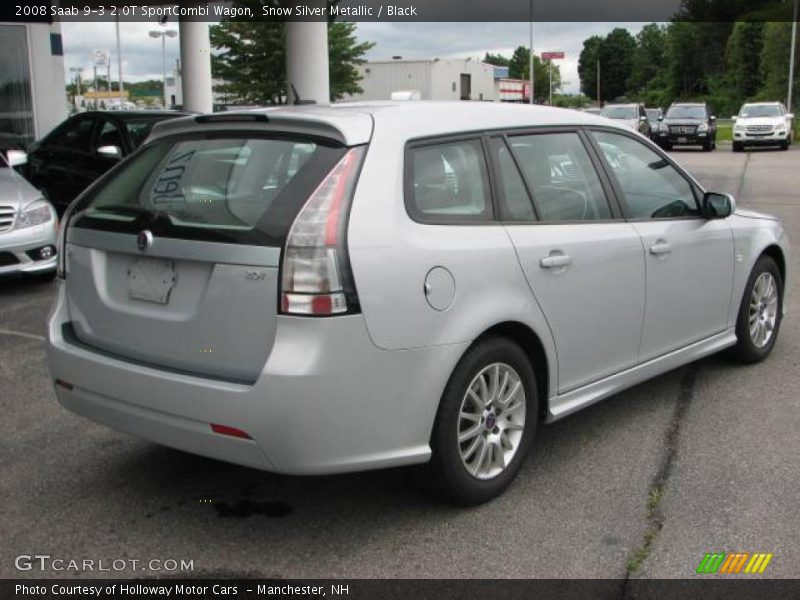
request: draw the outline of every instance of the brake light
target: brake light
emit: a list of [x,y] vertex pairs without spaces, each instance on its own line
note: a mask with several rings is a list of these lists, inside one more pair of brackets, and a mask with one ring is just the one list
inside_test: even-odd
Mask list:
[[293,223],[287,239],[282,268],[281,308],[284,313],[293,315],[326,316],[353,312],[359,308],[348,260],[345,239],[346,220],[359,166],[364,154],[364,147],[350,148],[309,198]]
[[210,424],[211,430],[215,433],[228,436],[235,437],[243,439],[252,439],[250,435],[244,431],[240,429],[233,427],[225,425],[219,424]]

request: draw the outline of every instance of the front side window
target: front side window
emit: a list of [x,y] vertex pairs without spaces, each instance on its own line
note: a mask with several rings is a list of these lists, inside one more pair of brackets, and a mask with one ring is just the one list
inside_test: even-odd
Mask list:
[[272,245],[281,242],[301,206],[344,152],[343,148],[325,145],[305,139],[239,138],[230,137],[217,139],[159,139],[136,155],[79,206],[74,223],[78,227],[136,233],[146,226],[157,236]]
[[664,158],[639,141],[624,135],[606,132],[593,132],[602,153],[620,187],[627,205],[630,218],[639,219],[677,218],[699,215],[697,200],[691,183]]
[[115,146],[121,150],[124,148],[122,136],[120,131],[116,123],[110,120],[103,120],[98,134],[97,145],[98,147],[105,146]]
[[486,221],[493,217],[484,155],[480,140],[463,140],[416,147],[411,148],[409,152],[410,173],[407,206],[411,216],[418,220],[438,222],[463,222]]
[[558,133],[514,136],[509,138],[512,149],[531,189],[540,220],[545,221],[590,221],[613,218],[598,175],[578,133]]

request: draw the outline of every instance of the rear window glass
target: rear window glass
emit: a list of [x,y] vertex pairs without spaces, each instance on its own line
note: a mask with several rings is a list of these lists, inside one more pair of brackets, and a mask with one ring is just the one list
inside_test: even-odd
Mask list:
[[421,221],[444,222],[466,222],[487,220],[492,218],[491,203],[485,161],[480,140],[466,140],[417,147],[410,150],[410,166],[407,208],[414,218]]
[[345,150],[308,139],[228,138],[203,139],[160,139],[144,148],[105,180],[98,189],[82,200],[73,222],[75,226],[135,233],[144,228],[151,229],[154,234],[169,237],[263,244],[281,244],[300,207]]

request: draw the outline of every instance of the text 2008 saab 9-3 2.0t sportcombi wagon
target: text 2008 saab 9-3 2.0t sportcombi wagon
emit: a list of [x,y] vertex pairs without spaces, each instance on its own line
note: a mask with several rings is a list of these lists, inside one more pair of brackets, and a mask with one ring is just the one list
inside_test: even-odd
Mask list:
[[517,474],[539,422],[552,421],[653,376],[725,348],[745,363],[761,360],[772,351],[780,327],[788,257],[788,240],[778,219],[736,208],[732,196],[707,191],[649,140],[609,120],[576,111],[495,104],[410,102],[289,108],[188,117],[158,124],[145,144],[80,196],[67,213],[61,244],[58,293],[49,324],[49,361],[59,401],[72,411],[131,434],[183,450],[278,473],[321,474],[425,463],[419,472],[448,498],[467,504],[497,496]]

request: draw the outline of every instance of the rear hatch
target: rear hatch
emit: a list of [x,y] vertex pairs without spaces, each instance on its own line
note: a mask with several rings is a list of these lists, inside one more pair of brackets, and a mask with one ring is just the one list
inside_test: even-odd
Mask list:
[[347,150],[341,142],[310,135],[270,132],[197,129],[153,140],[107,176],[79,200],[71,213],[67,235],[66,288],[70,320],[64,332],[73,341],[130,361],[199,376],[249,383],[256,380],[272,348],[276,327],[281,249],[293,222],[304,203]]

